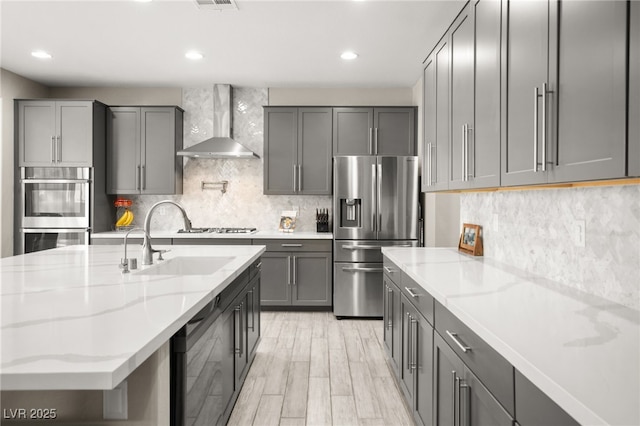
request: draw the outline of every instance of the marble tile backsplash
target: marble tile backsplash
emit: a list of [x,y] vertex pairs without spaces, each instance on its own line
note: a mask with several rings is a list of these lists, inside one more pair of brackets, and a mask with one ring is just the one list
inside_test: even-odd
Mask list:
[[[483,226],[484,255],[554,281],[636,309],[640,309],[640,185],[626,185],[621,186],[571,188],[536,190],[463,193],[460,197],[460,220],[464,223],[475,223]],[[586,227],[584,248],[579,241],[577,227],[582,221]]]
[[[156,201],[171,199],[183,205],[187,211],[194,227],[255,227],[259,230],[277,230],[282,210],[299,210],[296,231],[315,231],[315,208],[331,208],[332,196],[268,196],[263,194],[263,106],[268,105],[268,89],[233,87],[233,138],[258,154],[261,159],[184,159],[183,194],[174,196],[131,196],[134,203],[133,210],[137,218],[136,223],[141,225],[145,214]],[[212,136],[213,126],[213,87],[205,88],[183,88],[184,130],[184,146],[189,147]],[[181,216],[171,205],[155,213],[150,229],[175,230],[182,228]],[[229,181],[227,191],[223,194],[219,189],[201,190],[201,182],[218,182],[223,180]]]

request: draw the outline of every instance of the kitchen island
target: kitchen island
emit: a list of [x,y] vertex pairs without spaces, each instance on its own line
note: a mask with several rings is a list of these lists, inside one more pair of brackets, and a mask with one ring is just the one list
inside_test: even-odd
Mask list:
[[[124,254],[122,246],[74,246],[7,258],[0,260],[2,308],[0,328],[1,357],[0,362],[0,387],[3,391],[3,409],[19,409],[23,406],[4,407],[7,401],[15,401],[15,391],[111,390],[131,375],[153,355],[162,352],[165,359],[169,339],[197,313],[226,288],[264,252],[264,246],[186,246],[156,247],[170,250],[164,256],[166,260],[149,266],[141,266],[141,248],[132,244],[128,250],[129,258],[138,258],[138,269],[124,275],[117,266]],[[211,263],[198,275],[191,271],[186,274],[180,273],[179,268],[156,275],[153,270],[188,257],[211,258]],[[165,361],[158,362],[168,368]]]
[[[472,369],[487,352],[480,343],[488,345],[509,363],[515,373],[515,420],[524,425],[524,414],[534,408],[518,386],[520,376],[528,380],[580,424],[597,425],[640,425],[640,312],[572,288],[555,283],[487,258],[469,256],[454,249],[408,248],[382,248],[387,268],[393,274],[402,276],[394,279],[403,292],[408,287],[421,303],[432,297],[430,306],[435,308],[435,319],[430,319],[435,326],[434,341],[443,339],[458,355],[468,358]],[[513,403],[504,405],[507,411],[513,410]],[[434,351],[434,380],[437,373]]]

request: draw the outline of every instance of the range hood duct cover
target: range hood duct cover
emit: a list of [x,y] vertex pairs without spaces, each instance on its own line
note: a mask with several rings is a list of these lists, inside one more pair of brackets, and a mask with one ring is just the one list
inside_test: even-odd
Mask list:
[[232,107],[232,94],[230,85],[214,85],[213,90],[213,137],[177,152],[177,155],[181,156],[201,158],[232,158],[236,159],[249,158],[260,158],[257,154],[232,139],[231,111]]

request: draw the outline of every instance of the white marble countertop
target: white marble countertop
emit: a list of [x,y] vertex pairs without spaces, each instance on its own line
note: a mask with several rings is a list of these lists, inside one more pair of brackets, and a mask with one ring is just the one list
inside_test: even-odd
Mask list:
[[[216,233],[179,233],[175,231],[155,231],[151,230],[151,238],[182,238],[205,239],[316,239],[329,240],[333,239],[333,233],[301,232],[286,233],[273,230],[257,231],[249,234],[239,233],[220,234]],[[109,231],[111,232],[91,233],[91,239],[103,239],[124,238],[126,232],[118,231]],[[141,232],[134,232],[129,235],[129,238],[139,238],[142,236]]]
[[545,280],[491,260],[461,254],[455,249],[405,248],[383,248],[382,252],[386,256],[502,355],[517,369],[580,423],[587,425],[640,425],[640,312],[594,296]]
[[112,389],[123,380],[264,252],[264,246],[164,246],[171,250],[163,255],[168,260],[180,256],[228,257],[228,262],[214,273],[207,275],[145,275],[136,273],[163,264],[141,266],[141,246],[131,245],[128,249],[128,257],[137,257],[139,268],[123,275],[117,266],[124,252],[121,246],[73,246],[0,259],[0,294],[1,298],[0,331],[0,390]]

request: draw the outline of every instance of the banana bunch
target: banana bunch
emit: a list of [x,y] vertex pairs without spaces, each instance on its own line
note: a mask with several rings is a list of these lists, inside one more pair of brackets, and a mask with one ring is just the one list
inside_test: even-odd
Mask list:
[[134,214],[128,209],[127,208],[117,221],[116,223],[116,227],[122,227],[131,225],[134,219]]

